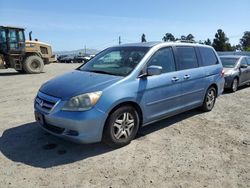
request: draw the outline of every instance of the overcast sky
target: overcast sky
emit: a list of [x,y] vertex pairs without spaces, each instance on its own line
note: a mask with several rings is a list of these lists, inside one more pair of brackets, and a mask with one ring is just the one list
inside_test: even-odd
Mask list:
[[27,35],[31,29],[35,38],[53,45],[54,50],[72,50],[84,48],[84,44],[88,48],[92,48],[100,50],[118,43],[118,37],[121,36],[122,43],[135,42],[140,41],[141,34],[145,32],[147,41],[160,41],[166,32],[172,33],[176,38],[191,33],[195,36],[195,40],[204,40],[208,38],[213,39],[216,32],[219,28],[223,29],[229,38],[232,44],[237,44],[242,36],[244,31],[250,31],[250,0],[244,0],[231,1],[227,0],[209,0],[205,1],[197,0],[143,0],[70,0],[44,0],[40,1],[32,0],[0,0],[0,24],[5,25],[12,25],[25,27]]

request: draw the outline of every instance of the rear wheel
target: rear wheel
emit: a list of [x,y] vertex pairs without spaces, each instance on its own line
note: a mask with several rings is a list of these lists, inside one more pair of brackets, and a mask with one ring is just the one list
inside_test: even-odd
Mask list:
[[236,92],[238,88],[238,79],[236,78],[235,77],[232,83],[231,90],[232,92]]
[[103,141],[107,144],[112,147],[121,147],[126,145],[130,143],[135,137],[137,133],[139,126],[139,117],[137,112],[133,107],[129,106],[124,106],[117,109],[112,113],[109,115],[108,119],[104,128],[103,139]]
[[24,69],[26,73],[33,74],[37,74],[42,72],[44,67],[43,59],[38,56],[32,55],[34,56],[28,56],[25,60],[23,66]]
[[211,87],[207,90],[203,104],[201,109],[206,112],[211,111],[213,109],[216,99],[216,89],[213,87]]

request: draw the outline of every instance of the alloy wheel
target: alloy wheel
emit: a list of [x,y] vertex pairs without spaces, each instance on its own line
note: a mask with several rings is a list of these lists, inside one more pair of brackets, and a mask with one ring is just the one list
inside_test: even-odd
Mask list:
[[235,79],[233,81],[232,87],[232,91],[235,92],[237,90],[238,86],[238,81],[239,80]]
[[214,105],[216,96],[215,97],[215,92],[212,88],[211,91],[210,89],[207,95],[206,102],[206,106],[207,104],[208,109],[212,109]]
[[133,116],[132,114],[128,112],[125,112],[123,113],[117,117],[113,125],[113,131],[114,137],[118,140],[122,139],[126,139],[130,137],[133,131],[135,125],[135,121]]

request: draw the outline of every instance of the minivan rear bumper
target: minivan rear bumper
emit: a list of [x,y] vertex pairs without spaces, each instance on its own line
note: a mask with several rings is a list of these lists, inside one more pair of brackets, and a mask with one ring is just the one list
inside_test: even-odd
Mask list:
[[218,91],[217,96],[220,96],[224,91],[225,80],[224,77],[222,77],[217,81]]

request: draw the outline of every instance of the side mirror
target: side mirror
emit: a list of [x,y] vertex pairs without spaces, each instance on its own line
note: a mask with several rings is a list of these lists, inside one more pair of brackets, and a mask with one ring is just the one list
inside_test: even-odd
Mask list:
[[240,67],[241,68],[247,68],[249,66],[245,64],[241,64]]
[[147,74],[148,76],[159,75],[162,73],[162,67],[161,66],[151,65],[153,66],[149,66],[147,69]]

